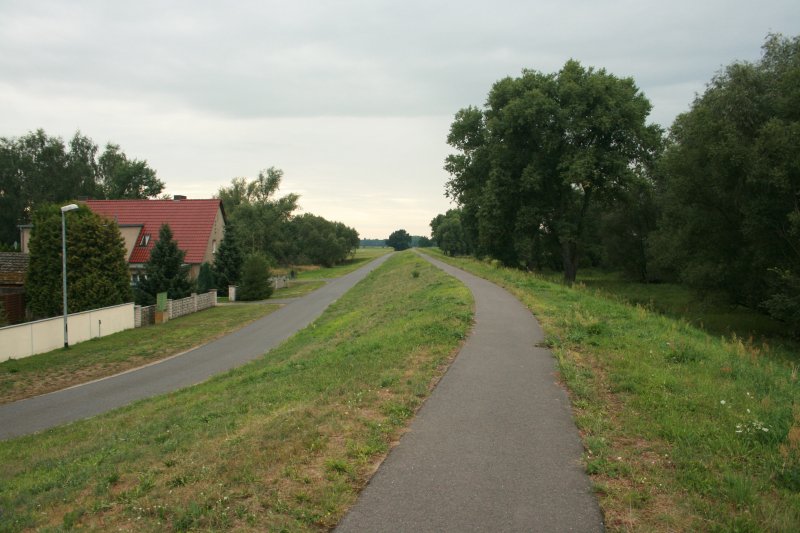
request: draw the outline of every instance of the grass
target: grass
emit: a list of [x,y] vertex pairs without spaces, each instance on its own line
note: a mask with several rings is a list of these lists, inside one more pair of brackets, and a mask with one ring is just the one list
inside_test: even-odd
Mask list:
[[[618,297],[629,303],[642,306],[674,318],[680,318],[713,334],[730,336],[734,334],[741,338],[767,339],[778,340],[786,331],[785,325],[763,314],[744,307],[728,303],[724,297],[710,294],[700,297],[688,287],[670,283],[647,284],[632,282],[625,279],[620,273],[602,271],[594,269],[586,269],[578,272],[578,283],[585,287]],[[546,279],[559,281],[563,274],[546,275]]]
[[220,337],[272,312],[278,306],[252,305],[238,305],[217,307],[174,319],[164,324],[132,329],[73,345],[67,350],[61,349],[20,359],[10,360],[0,363],[0,403],[5,403],[49,392],[111,375],[177,354]]
[[339,277],[354,271],[374,259],[388,253],[392,252],[392,248],[359,248],[352,259],[348,260],[342,264],[332,267],[306,266],[296,267],[298,280],[318,280]]
[[264,357],[203,384],[40,434],[0,443],[0,531],[89,529],[94,530],[179,531],[194,530],[304,531],[325,530],[336,524],[437,380],[467,332],[472,316],[469,290],[411,253],[397,254],[330,307],[316,322]]
[[300,297],[312,292],[325,285],[325,281],[289,281],[288,287],[275,290],[270,298],[276,299]]
[[586,286],[567,287],[521,271],[502,268],[467,258],[444,258],[440,258],[506,287],[530,308],[541,323],[571,397],[575,418],[585,446],[584,463],[593,481],[609,531],[800,531],[800,386],[798,379],[799,353],[787,345],[755,344],[736,335],[721,336],[707,332],[685,319],[671,317],[645,306],[628,303],[624,298]]

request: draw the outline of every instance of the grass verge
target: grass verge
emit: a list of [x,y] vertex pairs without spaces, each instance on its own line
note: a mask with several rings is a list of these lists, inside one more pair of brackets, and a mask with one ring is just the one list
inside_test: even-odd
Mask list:
[[0,443],[0,532],[33,529],[70,529],[158,531],[213,530],[288,531],[324,530],[336,524],[438,378],[466,334],[472,319],[471,297],[467,288],[409,252],[393,257],[331,306],[317,322],[262,358],[195,387],[138,403],[114,412],[35,435]]
[[779,346],[755,345],[736,337],[716,337],[690,324],[591,289],[576,287],[571,289],[521,271],[497,267],[468,258],[448,258],[431,251],[434,256],[504,286],[531,309],[541,323],[571,396],[575,417],[585,445],[584,463],[593,480],[609,531],[800,531],[800,387],[798,383],[798,354]]
[[239,305],[217,307],[175,319],[163,324],[132,329],[73,345],[67,350],[61,349],[20,359],[10,360],[0,363],[0,404],[50,392],[111,375],[177,354],[220,337],[274,311],[279,306],[253,305]]

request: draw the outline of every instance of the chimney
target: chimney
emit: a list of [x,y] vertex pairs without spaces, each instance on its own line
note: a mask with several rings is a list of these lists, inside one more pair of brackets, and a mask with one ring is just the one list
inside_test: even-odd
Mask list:
[[177,195],[177,194],[173,196],[173,200],[176,201],[186,200],[188,198],[184,195]]

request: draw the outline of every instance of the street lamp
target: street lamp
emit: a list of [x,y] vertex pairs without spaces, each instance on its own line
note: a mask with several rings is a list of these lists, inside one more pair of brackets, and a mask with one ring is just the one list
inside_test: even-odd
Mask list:
[[68,328],[67,323],[68,319],[67,300],[67,286],[66,263],[66,248],[65,213],[79,208],[76,204],[70,204],[59,208],[61,209],[62,227],[62,268],[63,290],[63,304],[64,326],[64,347],[65,349],[69,347],[68,340]]

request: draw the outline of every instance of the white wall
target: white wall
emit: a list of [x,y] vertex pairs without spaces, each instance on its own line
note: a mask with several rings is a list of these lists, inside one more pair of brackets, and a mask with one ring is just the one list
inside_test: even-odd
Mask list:
[[[17,359],[63,347],[63,316],[0,328],[0,362],[13,358]],[[134,303],[128,303],[110,307],[68,315],[69,344],[73,345],[83,341],[134,328]]]

